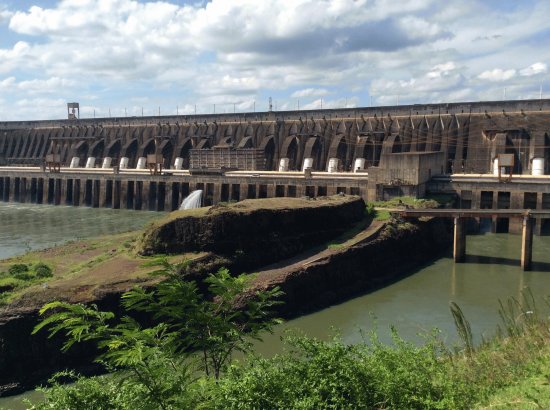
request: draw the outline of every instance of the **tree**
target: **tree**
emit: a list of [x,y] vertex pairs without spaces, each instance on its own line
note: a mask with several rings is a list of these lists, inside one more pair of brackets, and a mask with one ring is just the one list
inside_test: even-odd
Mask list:
[[64,351],[79,341],[95,341],[103,353],[97,359],[116,369],[130,369],[153,395],[162,396],[155,384],[154,372],[150,366],[154,358],[157,362],[160,356],[176,369],[182,368],[182,361],[173,359],[186,357],[193,352],[199,352],[202,366],[207,375],[217,378],[227,366],[234,351],[249,352],[252,346],[252,339],[261,340],[261,332],[270,331],[279,320],[272,317],[271,308],[278,303],[277,298],[283,293],[277,288],[257,292],[249,297],[242,297],[247,288],[247,275],[231,276],[226,268],[206,277],[207,292],[201,292],[196,282],[186,280],[182,273],[188,266],[187,262],[173,265],[164,260],[160,260],[160,269],[153,274],[162,275],[165,279],[152,290],[136,288],[122,295],[122,304],[127,311],[148,312],[158,324],[150,328],[141,328],[137,322],[126,316],[117,324],[113,313],[99,311],[96,306],[74,305],[62,302],[53,302],[46,305],[40,311],[40,315],[52,314],[34,328],[34,333],[45,327],[50,327],[50,337],[63,330],[67,339],[63,347]]

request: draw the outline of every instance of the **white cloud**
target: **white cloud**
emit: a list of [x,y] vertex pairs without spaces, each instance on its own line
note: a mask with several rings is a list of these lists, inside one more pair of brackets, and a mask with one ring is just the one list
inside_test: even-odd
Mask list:
[[9,21],[13,14],[11,11],[4,9],[1,8],[1,4],[0,7],[0,24],[3,24]]
[[291,94],[291,98],[300,98],[318,96],[323,96],[329,94],[329,91],[323,88],[308,88],[296,91]]
[[[160,105],[192,113],[196,102],[198,111],[212,112],[214,103],[228,110],[253,108],[255,100],[258,106],[266,105],[267,95],[277,95],[281,106],[292,108],[297,97],[305,104],[320,103],[320,97],[331,96],[330,101],[345,101],[344,96],[355,96],[357,105],[368,105],[368,89],[375,95],[375,101],[395,103],[397,93],[403,102],[421,103],[446,100],[494,98],[505,85],[511,95],[531,95],[532,76],[546,73],[550,50],[540,45],[546,34],[550,2],[537,0],[511,8],[476,0],[449,1],[419,0],[400,2],[393,0],[216,0],[181,5],[182,1],[88,0],[63,0],[49,7],[35,6],[26,10],[0,9],[0,23],[10,21],[0,26],[0,37],[8,29],[12,31],[0,45],[0,89],[8,94],[1,115],[21,116],[12,109],[16,102],[38,96],[55,100],[64,95],[79,96],[85,112],[129,111],[153,110]],[[56,105],[48,116],[61,116]]]
[[499,68],[494,69],[485,71],[478,75],[478,79],[486,80],[494,82],[500,82],[508,80],[515,76],[517,70],[513,69],[504,70]]
[[539,74],[542,74],[547,72],[547,67],[546,63],[538,62],[531,65],[530,66],[520,70],[520,75],[523,76],[531,76]]

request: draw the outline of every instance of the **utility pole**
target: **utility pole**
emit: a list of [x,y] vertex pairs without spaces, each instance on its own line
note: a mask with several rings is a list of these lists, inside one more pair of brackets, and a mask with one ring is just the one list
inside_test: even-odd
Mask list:
[[142,117],[144,116],[144,112],[143,107],[141,107],[141,111]]
[[539,99],[542,100],[542,80],[540,84],[539,95]]
[[253,102],[253,110],[255,113],[255,99]]
[[374,106],[373,105],[373,100],[372,102],[373,99],[371,94],[370,96],[370,107]]
[[233,103],[234,107],[234,113],[236,113],[236,105],[237,104]]
[[506,86],[503,91],[503,99],[506,100]]
[[321,96],[320,103],[320,108],[322,111],[323,107],[323,99]]
[[111,118],[111,111],[109,106],[109,118]]
[[126,106],[124,110],[125,114],[125,117],[127,117],[127,111]]
[[213,104],[213,112],[215,115],[216,111],[216,104]]
[[298,98],[297,105],[297,109],[300,110],[300,101]]
[[197,107],[195,103],[194,108],[194,113],[196,117],[197,111]]
[[160,112],[160,105],[158,108],[158,115],[160,118],[161,113]]
[[176,110],[176,114],[179,115],[179,107],[177,104]]

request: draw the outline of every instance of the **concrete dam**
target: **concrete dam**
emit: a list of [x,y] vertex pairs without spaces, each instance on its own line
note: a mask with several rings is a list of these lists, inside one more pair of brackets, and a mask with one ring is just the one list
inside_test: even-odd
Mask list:
[[[166,211],[177,209],[183,198],[196,189],[204,190],[204,205],[249,198],[319,196],[341,193],[359,195],[369,201],[405,195],[454,194],[456,207],[471,209],[550,209],[550,99],[535,100],[455,103],[359,108],[207,115],[115,118],[0,122],[0,200],[6,201]],[[506,229],[515,230],[512,222],[494,220],[495,231],[505,222]],[[535,229],[538,234],[547,220],[538,220]]]

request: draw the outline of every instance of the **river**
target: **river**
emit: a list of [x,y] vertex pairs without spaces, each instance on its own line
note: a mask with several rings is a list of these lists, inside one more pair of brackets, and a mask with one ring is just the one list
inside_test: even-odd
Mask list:
[[[418,333],[425,333],[436,327],[441,330],[443,338],[452,344],[457,340],[448,302],[453,301],[459,304],[470,321],[475,338],[479,341],[482,335],[489,336],[493,334],[499,322],[498,301],[514,297],[519,298],[522,290],[528,287],[538,299],[550,295],[550,236],[534,237],[533,270],[525,273],[519,268],[520,244],[521,237],[517,235],[485,233],[467,236],[467,258],[464,264],[453,264],[450,252],[416,270],[412,275],[384,288],[325,309],[290,321],[277,327],[273,335],[267,335],[262,343],[256,344],[256,352],[266,355],[274,355],[282,350],[281,337],[290,329],[317,338],[328,339],[335,328],[346,342],[353,343],[361,340],[361,330],[368,331],[373,328],[374,316],[380,339],[390,342],[390,325],[394,325],[402,337],[411,341],[419,341]],[[29,248],[39,248],[72,239],[139,228],[159,214],[153,213],[100,209],[35,206],[16,206],[0,204],[0,223],[3,228],[0,234],[0,255],[9,255],[6,251],[20,253]],[[20,397],[0,399],[0,407],[20,409]],[[30,218],[37,218],[42,222],[33,222]]]

